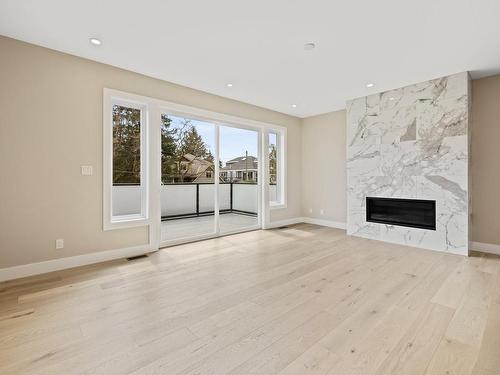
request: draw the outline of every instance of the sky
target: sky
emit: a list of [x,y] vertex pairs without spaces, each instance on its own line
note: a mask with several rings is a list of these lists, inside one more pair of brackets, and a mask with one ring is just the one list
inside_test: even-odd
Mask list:
[[[231,159],[241,156],[245,156],[245,152],[248,151],[248,155],[258,157],[258,132],[250,130],[236,128],[225,126],[220,126],[220,159],[224,164]],[[191,122],[195,127],[210,151],[215,155],[215,127],[212,123],[196,120],[191,120]],[[183,119],[179,117],[169,116],[172,120],[172,126],[178,126]]]

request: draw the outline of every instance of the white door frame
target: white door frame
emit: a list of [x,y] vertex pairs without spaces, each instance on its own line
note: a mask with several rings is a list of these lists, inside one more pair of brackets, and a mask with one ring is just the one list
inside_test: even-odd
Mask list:
[[[285,128],[278,126],[247,119],[237,117],[204,110],[183,105],[172,103],[161,102],[159,109],[159,115],[166,114],[208,122],[214,125],[215,129],[215,152],[214,207],[214,233],[199,235],[164,241],[158,240],[159,248],[166,247],[184,243],[191,242],[248,231],[268,228],[270,221],[270,207],[268,198],[269,194],[269,186],[263,182],[269,180],[269,163],[267,155],[265,151],[269,146],[269,130],[272,129],[284,132]],[[220,127],[222,126],[245,129],[257,132],[258,142],[258,200],[257,225],[244,228],[235,231],[220,233],[219,196],[219,178],[220,142]],[[161,150],[160,149],[156,157],[160,160],[158,164],[161,165]],[[158,193],[157,203],[157,207],[161,207],[161,202]],[[157,186],[161,186],[161,175],[159,177]],[[161,238],[161,227],[156,231]],[[161,213],[157,224],[161,226]],[[160,137],[159,129],[155,134]],[[158,130],[160,127],[160,123],[158,123]]]
[[[145,146],[147,150],[144,175],[147,180],[147,194],[146,217],[139,222],[133,222],[125,221],[117,224],[116,228],[126,228],[132,226],[149,226],[149,245],[152,249],[187,242],[261,228],[265,229],[270,226],[269,186],[264,182],[269,180],[269,162],[267,153],[269,142],[269,131],[276,131],[286,136],[286,127],[202,109],[126,92],[113,89],[105,88],[103,92],[103,125],[112,120],[109,114],[111,99],[131,101],[144,105],[147,110],[147,124]],[[238,231],[229,233],[220,233],[218,220],[219,202],[219,180],[215,177],[215,233],[170,241],[161,242],[161,118],[162,113],[185,117],[209,122],[215,125],[216,152],[215,175],[219,177],[219,159],[220,125],[257,131],[259,139],[258,144],[258,155],[259,159],[258,174],[258,225]],[[112,190],[104,181],[103,186],[103,203],[104,211],[110,207],[111,195],[106,193]],[[103,159],[106,167],[106,161],[111,160],[106,134],[103,139]],[[106,228],[106,218],[103,214],[104,229],[116,229],[114,228]],[[103,177],[107,176],[105,168],[103,168]]]
[[[161,228],[158,228],[159,238],[158,243],[160,248],[207,239],[255,230],[262,229],[263,225],[262,215],[265,210],[262,204],[262,186],[264,185],[261,177],[258,177],[257,185],[258,193],[257,216],[257,224],[233,231],[225,232],[221,232],[220,227],[219,197],[220,189],[219,191],[220,182],[218,177],[220,170],[220,129],[222,126],[250,130],[256,132],[258,148],[258,176],[264,176],[262,173],[260,160],[265,158],[262,154],[262,138],[263,129],[250,126],[238,126],[220,122],[204,118],[195,117],[190,114],[160,110],[159,115],[164,114],[171,115],[208,122],[214,126],[214,134],[215,138],[214,149],[214,163],[215,167],[214,176],[214,231],[210,233],[168,240],[161,240]],[[158,200],[158,206],[161,207],[161,200]],[[161,208],[160,210],[160,227],[161,225]],[[160,166],[161,164],[161,148],[160,151]],[[161,185],[161,174],[160,176],[160,187]]]

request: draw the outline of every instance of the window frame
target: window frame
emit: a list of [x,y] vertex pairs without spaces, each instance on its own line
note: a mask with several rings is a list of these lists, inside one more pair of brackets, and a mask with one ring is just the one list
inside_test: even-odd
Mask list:
[[[109,230],[149,225],[149,214],[149,149],[148,145],[149,123],[149,108],[148,103],[137,98],[132,94],[122,93],[115,95],[111,92],[105,90],[103,100],[103,230]],[[137,214],[121,215],[113,215],[113,115],[113,107],[116,105],[140,110],[140,166],[141,212]]]
[[[160,244],[160,236],[161,214],[159,206],[160,200],[160,192],[156,185],[161,186],[161,148],[160,125],[162,113],[208,121],[218,126],[228,125],[232,127],[253,130],[259,130],[261,134],[258,150],[260,160],[257,175],[262,177],[259,192],[261,204],[259,208],[259,225],[264,229],[270,228],[270,211],[276,209],[287,208],[287,127],[207,110],[182,104],[175,103],[151,97],[134,94],[109,88],[103,88],[103,173],[102,177],[103,199],[103,230],[110,230],[133,227],[149,226],[149,239],[153,248],[158,248]],[[111,214],[113,166],[112,153],[113,130],[112,111],[113,104],[129,106],[138,106],[141,111],[141,179],[142,194],[140,215],[125,215],[113,218]],[[268,155],[269,131],[279,135],[278,158],[278,177],[281,182],[281,197],[280,202],[269,202],[268,191],[269,184],[263,183],[269,179],[269,159]],[[216,163],[214,175],[218,177],[219,167]],[[231,170],[228,174],[234,174]]]
[[[269,141],[269,134],[274,133],[276,136],[276,178],[277,196],[277,200],[273,201],[269,200],[269,206],[271,210],[276,209],[282,209],[287,208],[287,190],[286,177],[287,173],[286,152],[286,128],[270,128],[268,132],[268,143]],[[266,157],[269,159],[269,146]],[[267,173],[267,178],[269,178],[269,167]]]

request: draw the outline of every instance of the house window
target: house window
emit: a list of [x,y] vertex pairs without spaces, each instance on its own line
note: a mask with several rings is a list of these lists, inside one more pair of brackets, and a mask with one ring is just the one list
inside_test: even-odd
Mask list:
[[269,161],[269,196],[270,206],[276,208],[285,206],[285,185],[284,181],[285,175],[284,140],[284,133],[274,130],[269,132],[269,149],[268,153]]
[[206,178],[212,178],[212,171],[206,171]]
[[103,125],[104,135],[104,213],[104,230],[137,225],[143,225],[147,217],[147,208],[146,201],[147,197],[146,178],[147,172],[145,142],[146,132],[147,110],[145,105],[114,98],[106,97],[104,106],[105,116]]

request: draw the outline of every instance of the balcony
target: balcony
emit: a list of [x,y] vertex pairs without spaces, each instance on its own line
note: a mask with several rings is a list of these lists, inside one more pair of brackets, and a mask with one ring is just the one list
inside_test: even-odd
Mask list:
[[[172,240],[213,233],[214,229],[214,193],[215,185],[211,183],[178,183],[162,185],[160,194],[162,223],[162,241]],[[257,217],[258,209],[258,185],[254,183],[221,183],[219,185],[219,199],[220,227],[221,233],[229,233],[255,226],[259,223]],[[113,187],[113,210],[118,215],[126,215],[137,211],[140,200],[141,186],[117,185]],[[271,200],[276,198],[276,185],[269,186]]]

